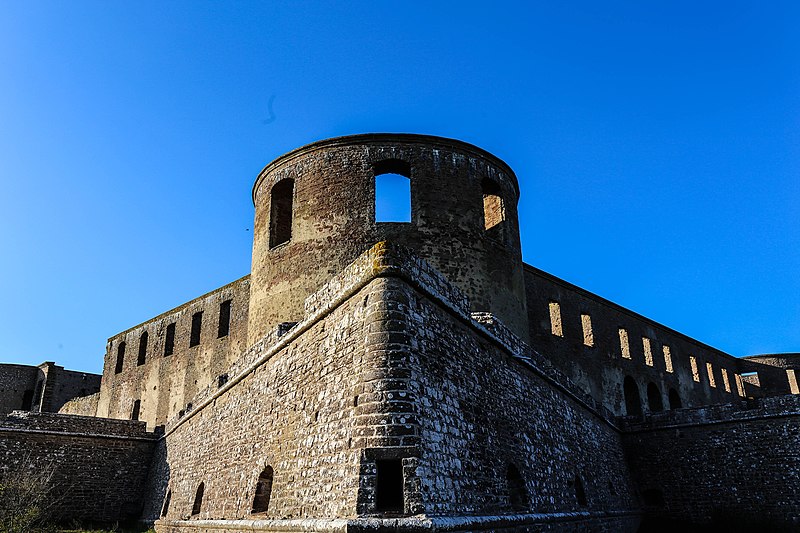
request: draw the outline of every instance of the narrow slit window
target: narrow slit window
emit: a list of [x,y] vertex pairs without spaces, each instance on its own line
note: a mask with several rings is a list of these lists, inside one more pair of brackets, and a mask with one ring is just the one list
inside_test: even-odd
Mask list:
[[509,501],[512,512],[526,512],[529,508],[529,497],[524,479],[515,465],[511,464],[507,467],[506,478],[509,494]]
[[144,365],[146,361],[146,357],[148,338],[148,332],[144,331],[140,337],[138,351],[137,366]]
[[501,187],[495,181],[488,179],[484,179],[481,184],[482,188],[484,215],[484,226],[486,231],[495,233],[496,237],[503,237],[503,228],[506,217]]
[[630,350],[629,339],[627,330],[623,328],[618,328],[621,354],[623,358],[627,359],[631,359],[631,354]]
[[689,358],[692,375],[693,382],[700,382],[700,376],[698,364],[697,360],[695,356],[690,355]]
[[196,493],[192,509],[191,516],[196,516],[200,514],[201,510],[204,491],[204,482],[201,482],[198,487]]
[[126,344],[123,340],[118,346],[116,362],[115,369],[115,374],[118,374],[122,372],[124,363],[124,357],[126,346]]
[[377,163],[373,166],[375,177],[375,222],[394,222],[407,223],[411,222],[411,171],[410,166],[407,162],[396,159],[388,159]]
[[722,367],[721,372],[721,373],[724,390],[729,393],[731,392],[731,388],[728,374],[727,369],[723,368]]
[[711,363],[710,362],[706,362],[706,368],[708,379],[709,384],[712,388],[716,388],[716,382],[713,371],[713,367]]
[[654,366],[653,354],[652,353],[651,341],[648,337],[643,337],[642,339],[644,355],[645,363],[648,366]]
[[563,337],[563,330],[562,326],[560,304],[557,302],[549,302],[549,309],[551,328],[551,333],[556,336]]
[[283,179],[273,186],[271,191],[270,220],[269,224],[270,234],[269,244],[270,248],[274,248],[291,240],[292,230],[292,217],[293,205],[294,183],[294,179]]
[[231,300],[228,300],[221,303],[219,309],[218,336],[220,338],[227,336],[229,333],[230,328],[231,306]]
[[131,420],[139,420],[141,405],[141,400],[138,399],[134,401],[133,406],[131,413]]
[[735,380],[737,388],[737,391],[740,397],[745,397],[746,395],[744,385],[744,383],[740,374],[735,374]]
[[399,459],[392,459],[388,460],[376,460],[376,509],[379,512],[394,513],[402,513],[404,508],[404,501],[402,461]]
[[665,365],[666,372],[670,373],[674,372],[671,354],[671,348],[667,345],[662,345],[662,348]]
[[574,485],[576,497],[577,502],[579,506],[587,506],[588,503],[584,486],[582,480],[580,476],[576,475],[574,481]]
[[175,333],[176,323],[170,323],[167,327],[165,337],[164,356],[168,356],[173,354],[174,349]]
[[202,317],[203,311],[192,314],[192,319],[191,326],[190,343],[190,347],[194,347],[200,344],[202,324]]
[[274,472],[272,466],[268,466],[260,473],[256,486],[255,494],[251,514],[266,513],[268,510],[272,489]]
[[582,314],[581,319],[583,334],[583,343],[585,346],[592,347],[594,346],[594,341],[592,325],[591,316],[587,314]]

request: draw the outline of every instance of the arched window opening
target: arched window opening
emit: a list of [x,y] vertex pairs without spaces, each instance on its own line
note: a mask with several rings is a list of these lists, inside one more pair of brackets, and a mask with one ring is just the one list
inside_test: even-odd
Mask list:
[[34,391],[29,389],[24,391],[22,401],[21,409],[25,411],[30,411],[32,407],[33,401],[33,397]]
[[399,459],[388,459],[386,460],[376,460],[376,509],[378,512],[391,513],[402,513],[404,509],[404,494],[403,487],[404,481],[403,476],[402,461]]
[[529,498],[525,482],[519,471],[515,465],[511,464],[507,467],[506,476],[506,480],[509,493],[509,499],[511,510],[515,512],[523,512],[528,510],[529,506]]
[[484,217],[484,227],[491,237],[504,240],[504,222],[506,217],[501,187],[495,181],[488,179],[483,179],[481,183],[483,197]]
[[115,370],[115,374],[121,373],[123,369],[124,357],[126,344],[123,340],[118,346],[117,356]]
[[623,388],[626,410],[626,414],[629,416],[641,416],[642,412],[641,399],[639,395],[638,387],[632,377],[626,376],[624,380]]
[[131,420],[139,420],[141,404],[141,400],[138,399],[134,401],[134,402],[131,414]]
[[662,399],[661,394],[658,388],[654,383],[650,382],[647,387],[647,391],[648,405],[650,412],[659,412],[663,411],[663,403]]
[[166,517],[168,513],[171,499],[171,490],[168,490],[165,498],[163,504],[160,516],[162,517]]
[[201,482],[198,487],[196,493],[192,509],[191,516],[196,516],[200,514],[201,510],[204,491],[204,482]]
[[164,356],[168,356],[173,354],[174,348],[175,333],[176,323],[169,323],[166,328],[165,341],[164,352]]
[[291,239],[294,183],[294,179],[283,179],[275,184],[272,188],[271,193],[270,219],[269,226],[270,232],[269,247],[273,248],[287,242]]
[[257,483],[253,502],[252,511],[253,514],[260,513],[266,513],[268,510],[270,500],[274,474],[272,466],[268,466],[260,473]]
[[682,402],[680,397],[678,393],[674,388],[670,388],[668,393],[669,405],[671,410],[676,409],[682,408]]
[[583,506],[587,506],[587,499],[583,483],[581,478],[579,475],[575,475],[574,484],[576,498],[578,505]]
[[148,332],[144,331],[142,334],[139,341],[137,364],[137,366],[145,365],[146,357],[148,338]]
[[410,166],[407,162],[396,159],[387,159],[374,164],[373,168],[375,176],[375,222],[394,222],[407,223],[411,222],[411,171]]

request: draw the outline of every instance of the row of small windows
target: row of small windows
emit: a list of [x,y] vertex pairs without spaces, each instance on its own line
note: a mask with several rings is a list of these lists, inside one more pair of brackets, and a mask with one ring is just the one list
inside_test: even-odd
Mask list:
[[[626,413],[629,416],[641,416],[643,413],[642,403],[638,387],[634,379],[630,376],[626,376],[623,382],[623,391]],[[646,390],[648,411],[652,413],[660,412],[664,411],[663,399],[660,391],[657,385],[652,382],[648,382]],[[682,408],[682,401],[676,389],[670,388],[668,393],[669,410]]]
[[[506,472],[506,481],[510,507],[513,512],[521,513],[530,512],[530,500],[525,481],[517,467],[513,463],[508,465]],[[569,485],[574,491],[576,503],[583,508],[588,505],[588,501],[587,496],[581,476],[576,474],[573,479],[569,481]]]
[[[373,170],[375,177],[375,221],[380,223],[389,222],[410,223],[412,213],[411,190],[411,167],[408,162],[397,159],[387,159],[373,164]],[[278,181],[272,188],[270,198],[269,245],[271,249],[291,241],[292,234],[293,202],[295,183],[293,179],[289,178]],[[504,224],[506,217],[505,207],[500,185],[490,179],[483,179],[481,183],[483,202],[484,226],[490,237],[505,241]]]
[[[217,339],[228,336],[230,331],[231,307],[231,299],[220,303],[219,309]],[[201,337],[203,312],[199,311],[192,315],[189,344],[189,348],[200,344]],[[175,337],[176,323],[172,322],[166,326],[163,356],[173,355],[175,344]],[[149,333],[145,331],[139,337],[137,367],[146,363],[148,349]],[[115,370],[116,374],[122,373],[127,343],[123,341],[118,344]]]
[[[560,303],[551,300],[549,307],[551,330],[553,336],[564,337]],[[583,344],[588,347],[593,347],[595,343],[593,334],[591,316],[587,314],[581,314],[581,322],[583,337]],[[632,359],[628,330],[622,327],[618,328],[620,353],[623,359]],[[651,367],[655,366],[654,352],[651,339],[647,337],[642,337],[642,350],[645,364]],[[661,350],[665,369],[667,373],[674,373],[673,359],[670,346],[662,343]],[[701,381],[697,358],[689,354],[689,361],[692,373],[693,381],[697,382]],[[705,362],[706,373],[710,387],[717,388],[717,382],[715,378],[712,362]],[[721,374],[723,387],[726,392],[732,393],[728,370],[722,367]],[[737,391],[740,396],[745,397],[744,387],[740,375],[734,374],[736,381]]]

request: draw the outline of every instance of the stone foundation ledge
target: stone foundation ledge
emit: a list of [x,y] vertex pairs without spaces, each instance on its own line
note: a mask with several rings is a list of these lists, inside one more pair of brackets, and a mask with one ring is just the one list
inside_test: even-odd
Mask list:
[[570,531],[634,533],[637,529],[641,520],[641,513],[637,511],[614,511],[591,512],[540,513],[501,515],[432,517],[420,516],[397,518],[308,519],[240,520],[160,520],[154,523],[157,533],[197,532],[216,533],[262,531],[273,532],[372,533],[385,532],[416,533],[486,531],[510,531],[551,532]]

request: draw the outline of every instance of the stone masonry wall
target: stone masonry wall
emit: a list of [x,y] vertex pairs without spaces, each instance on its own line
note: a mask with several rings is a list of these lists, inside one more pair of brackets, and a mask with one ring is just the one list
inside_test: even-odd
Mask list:
[[[146,421],[150,428],[164,423],[186,407],[194,395],[224,374],[246,348],[249,287],[249,275],[119,334],[109,339],[105,356],[102,388],[97,410],[97,415],[121,419],[131,418],[135,402],[139,401],[139,419]],[[219,337],[220,303],[231,301],[229,333]],[[195,346],[190,346],[193,315],[202,311],[200,342]],[[167,330],[170,324],[174,324],[173,353],[166,355]],[[139,364],[139,347],[145,331],[147,335],[146,351],[143,364]],[[121,372],[116,372],[119,347],[124,341],[125,347]]]
[[100,392],[86,396],[75,398],[65,403],[58,411],[61,414],[66,414],[86,416],[96,416]]
[[365,343],[372,321],[371,310],[379,298],[380,285],[375,283],[358,290],[342,304],[330,310],[322,309],[316,316],[294,328],[271,344],[258,343],[243,357],[254,362],[240,381],[227,384],[211,403],[197,400],[197,409],[167,424],[166,443],[159,459],[165,466],[155,473],[160,476],[146,518],[157,518],[165,494],[169,491],[171,501],[166,519],[159,522],[158,531],[171,531],[169,521],[189,519],[198,486],[204,482],[204,494],[200,513],[193,519],[249,519],[259,473],[269,464],[275,471],[267,518],[302,518],[355,516],[359,472],[364,443],[357,440],[367,429],[368,422],[354,416],[364,390],[364,380],[379,370]]
[[137,518],[141,511],[143,490],[155,440],[155,435],[146,433],[144,423],[44,413],[16,412],[0,419],[0,479],[6,476],[37,476],[42,473],[52,474],[49,483],[48,502],[53,505],[54,517],[65,522],[75,520],[108,523]]
[[32,395],[35,390],[37,379],[40,373],[38,368],[34,366],[7,364],[0,364],[0,415],[7,414],[14,410],[22,409],[24,396],[27,390]]
[[[548,356],[552,363],[611,411],[619,415],[626,415],[623,383],[626,376],[631,376],[637,385],[643,412],[650,412],[647,390],[649,384],[656,385],[664,410],[670,409],[669,389],[676,391],[683,408],[729,402],[740,398],[736,375],[744,372],[740,360],[668,328],[535,268],[525,264],[527,304],[530,321],[531,346]],[[562,336],[552,334],[550,303],[558,303]],[[584,320],[581,315],[589,315],[593,346],[584,344]],[[623,356],[619,328],[626,330],[629,349],[627,358]],[[645,356],[644,338],[649,339],[651,358]],[[693,372],[690,356],[695,356],[697,372]],[[713,385],[708,373],[707,363],[711,364]],[[670,369],[665,354],[665,346],[669,349]]]
[[659,524],[671,520],[676,531],[681,522],[687,522],[712,525],[718,530],[787,532],[800,530],[800,498],[797,493],[800,479],[800,396],[788,395],[749,402],[663,414],[651,417],[647,422],[629,423],[624,441],[627,455],[648,514]]

